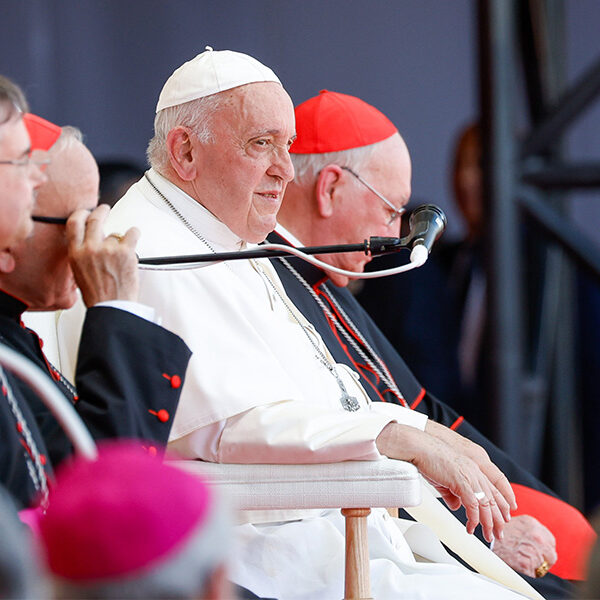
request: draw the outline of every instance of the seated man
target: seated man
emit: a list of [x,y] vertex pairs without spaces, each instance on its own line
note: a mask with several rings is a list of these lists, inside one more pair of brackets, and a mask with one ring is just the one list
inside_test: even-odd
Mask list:
[[[95,161],[73,130],[59,128],[33,115],[23,115],[9,93],[16,97],[14,85],[5,80],[7,101],[0,101],[5,123],[0,126],[0,152],[3,188],[8,177],[26,179],[30,177],[37,190],[33,231],[30,236],[32,196],[31,189],[10,189],[11,200],[26,198],[24,210],[26,227],[19,239],[2,240],[0,255],[0,341],[26,357],[50,374],[58,388],[73,404],[95,438],[128,437],[147,440],[154,452],[166,443],[190,354],[189,349],[179,337],[131,311],[151,315],[154,311],[137,303],[138,285],[135,246],[138,234],[135,230],[128,231],[122,240],[114,236],[104,237],[101,227],[108,210],[105,206],[95,210],[98,196],[98,175]],[[54,417],[27,385],[13,377],[6,376],[3,385],[0,480],[24,507],[47,496],[47,478],[54,465],[71,452],[70,443]],[[38,336],[21,324],[21,316],[25,309],[47,310],[70,307],[75,301],[78,286],[88,308],[80,349],[75,388],[45,359]],[[48,165],[44,175],[35,164],[36,153],[29,157],[30,150],[48,150]]]
[[[200,269],[147,271],[141,277],[141,297],[164,315],[166,325],[181,333],[194,352],[172,433],[171,447],[188,458],[237,463],[301,463],[380,459],[382,455],[411,461],[433,483],[451,507],[466,506],[469,534],[481,522],[486,539],[499,538],[515,502],[509,483],[480,447],[419,413],[397,405],[371,402],[353,370],[335,362],[319,336],[288,298],[268,260],[223,262]],[[141,226],[140,257],[238,250],[264,239],[273,228],[286,185],[294,176],[288,150],[295,136],[293,103],[272,71],[245,54],[207,50],[175,71],[163,88],[158,101],[155,132],[148,151],[152,167],[115,206],[106,224],[110,230],[125,231],[133,222]],[[233,567],[232,580],[261,596],[284,598],[340,598],[342,593],[343,524],[339,510],[264,517],[270,524],[248,523],[237,528],[242,557]],[[445,564],[417,562],[395,522],[377,509],[369,516],[373,596],[383,598],[513,598],[516,594],[465,569],[448,556]],[[73,327],[68,314],[63,314],[64,327]]]
[[[400,210],[394,211],[393,206],[401,206],[410,194],[410,163],[406,148],[396,128],[380,111],[357,98],[343,94],[324,91],[295,108],[297,137],[290,150],[296,178],[288,185],[278,217],[278,229],[267,238],[270,242],[312,246],[353,243],[372,236],[399,236]],[[563,545],[564,553],[558,566],[562,578],[580,578],[592,534],[591,529],[579,511],[555,499],[551,491],[515,463],[449,407],[428,393],[411,373],[403,360],[361,306],[345,288],[350,278],[333,272],[326,272],[295,257],[272,260],[287,294],[319,332],[335,359],[355,369],[361,375],[361,382],[373,401],[405,403],[481,445],[514,485],[518,502],[533,494],[539,504],[533,514],[553,528]],[[551,568],[557,558],[553,535],[534,518],[521,512],[505,525],[504,539],[495,541],[492,549],[517,571],[534,578],[544,562]],[[323,255],[322,260],[334,266],[361,272],[369,258],[365,254],[357,253]],[[565,597],[565,583],[544,580],[530,582],[548,596]],[[398,311],[402,311],[402,298],[396,298]],[[553,512],[561,514],[557,520]]]

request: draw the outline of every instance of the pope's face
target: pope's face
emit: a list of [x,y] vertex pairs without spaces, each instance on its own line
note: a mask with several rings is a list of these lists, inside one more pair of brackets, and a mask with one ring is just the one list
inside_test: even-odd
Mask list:
[[214,143],[203,144],[193,141],[200,158],[200,173],[192,183],[193,196],[242,239],[249,242],[261,242],[276,225],[276,217],[288,182],[293,179],[294,173],[288,150],[295,136],[295,119],[292,101],[281,85],[274,82],[264,82],[245,85],[225,93],[229,96],[217,110],[213,120]]
[[[33,226],[31,215],[34,203],[34,191],[46,178],[38,166],[34,164],[17,165],[13,164],[0,164],[0,247],[7,247],[24,239],[30,234]],[[30,149],[30,139],[21,117],[14,118],[0,126],[0,161],[26,159]]]

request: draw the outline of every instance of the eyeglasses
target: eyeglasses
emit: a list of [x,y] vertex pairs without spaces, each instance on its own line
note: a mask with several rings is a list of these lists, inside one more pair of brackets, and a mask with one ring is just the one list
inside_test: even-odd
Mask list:
[[32,215],[31,218],[34,222],[48,223],[50,224],[65,225],[68,219],[67,217],[60,217],[42,216]]
[[51,161],[48,157],[26,156],[21,158],[8,160],[0,160],[0,164],[4,164],[25,167],[36,166],[40,168],[49,165]]
[[389,228],[393,224],[408,210],[404,207],[397,207],[369,184],[369,183],[349,167],[345,166],[341,166],[341,169],[345,170],[355,177],[356,179],[385,203],[391,210],[390,218],[387,224]]

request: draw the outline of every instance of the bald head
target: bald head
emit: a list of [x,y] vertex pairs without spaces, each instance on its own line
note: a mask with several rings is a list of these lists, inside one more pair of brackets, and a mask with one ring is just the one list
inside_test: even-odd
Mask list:
[[64,127],[61,136],[48,152],[51,162],[46,171],[48,180],[39,188],[37,198],[35,213],[39,215],[54,216],[69,216],[75,209],[83,208],[91,210],[97,206],[99,181],[99,174],[96,162],[91,153],[81,141],[81,135],[76,129],[69,127]]
[[[32,234],[23,242],[0,253],[0,288],[26,302],[32,310],[52,310],[70,307],[76,301],[76,287],[68,258],[64,225],[36,223]],[[51,162],[46,171],[47,181],[39,187],[34,214],[40,216],[67,217],[76,210],[82,208],[91,210],[97,205],[99,180],[98,169],[93,156],[80,140],[80,134],[72,128],[66,127],[58,140],[49,151]]]

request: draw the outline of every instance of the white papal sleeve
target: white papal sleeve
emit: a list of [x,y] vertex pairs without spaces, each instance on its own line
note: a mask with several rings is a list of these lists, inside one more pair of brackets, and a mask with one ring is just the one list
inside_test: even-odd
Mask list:
[[383,405],[375,404],[358,412],[335,411],[304,402],[283,401],[257,407],[225,420],[197,430],[170,443],[170,448],[185,458],[199,458],[206,461],[229,463],[259,463],[292,464],[335,462],[350,460],[377,460],[382,458],[376,447],[376,439],[386,425],[391,422],[398,422],[424,430],[427,416],[395,405]]

